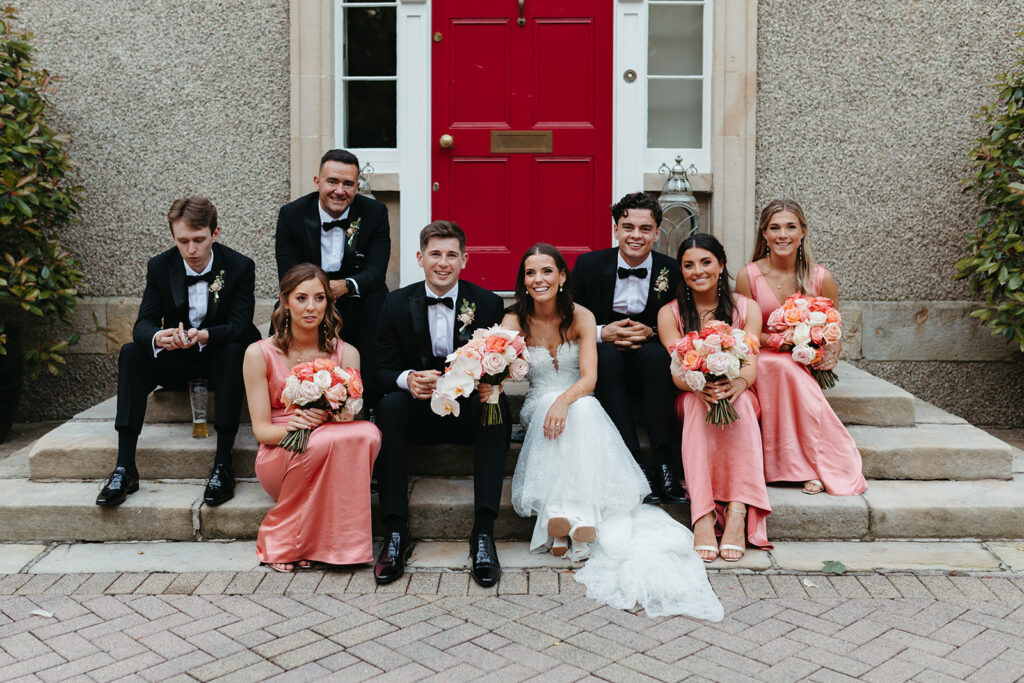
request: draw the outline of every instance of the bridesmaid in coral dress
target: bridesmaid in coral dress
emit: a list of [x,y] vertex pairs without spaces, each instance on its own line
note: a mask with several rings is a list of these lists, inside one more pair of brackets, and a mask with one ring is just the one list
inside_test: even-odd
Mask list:
[[[771,512],[764,477],[761,437],[758,422],[758,399],[750,389],[759,371],[755,355],[741,370],[740,378],[709,383],[702,392],[693,392],[681,378],[673,376],[673,381],[682,392],[676,400],[676,412],[682,423],[682,458],[693,523],[695,549],[706,563],[720,556],[727,561],[737,561],[743,556],[747,542],[761,548],[770,549],[766,531],[766,517]],[[761,313],[756,301],[731,293],[724,249],[713,236],[697,233],[683,241],[677,256],[682,275],[676,300],[662,307],[657,321],[661,341],[667,348],[689,331],[698,330],[711,320],[723,320],[756,336],[761,330]],[[711,403],[729,397],[740,419],[723,429],[704,422]],[[721,530],[721,546],[716,541],[716,531]]]
[[[319,358],[328,358],[341,367],[359,368],[358,350],[337,338],[341,322],[337,317],[327,276],[319,267],[307,263],[294,266],[280,282],[280,305],[271,318],[276,335],[252,344],[246,351],[243,369],[252,427],[260,445],[255,466],[259,482],[276,503],[263,520],[258,533],[257,548],[259,559],[278,571],[293,571],[296,565],[307,566],[313,561],[336,565],[358,564],[372,562],[370,478],[381,441],[380,431],[373,424],[343,413],[338,422],[329,421],[328,411],[316,409],[287,411],[281,399],[282,387],[293,366]],[[288,431],[312,428],[306,451],[295,454],[276,445]]]
[[[832,495],[858,495],[866,489],[859,452],[851,436],[828,403],[819,385],[806,368],[793,361],[789,353],[766,348],[767,333],[766,329],[761,336],[762,347],[759,355],[756,387],[762,408],[761,419],[766,481],[804,482],[803,493],[816,494],[825,491]],[[815,264],[811,256],[805,217],[799,205],[791,200],[775,200],[766,205],[760,217],[753,259],[737,276],[737,291],[758,301],[765,325],[770,314],[794,292],[827,297],[838,304],[838,290],[834,278],[821,264]],[[836,342],[825,348],[825,357],[814,367],[829,371],[836,365],[840,344]]]

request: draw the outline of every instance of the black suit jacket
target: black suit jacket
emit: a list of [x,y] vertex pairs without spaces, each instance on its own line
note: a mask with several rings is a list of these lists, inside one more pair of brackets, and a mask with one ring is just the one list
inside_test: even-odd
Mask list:
[[[387,208],[383,203],[357,193],[350,207],[348,217],[351,221],[360,220],[360,225],[351,247],[346,240],[340,271],[341,275],[356,282],[361,296],[376,290],[387,291],[385,281],[391,248],[390,231]],[[315,191],[287,204],[280,209],[276,228],[275,247],[279,281],[296,264],[307,262],[321,265],[319,197]]]
[[[209,330],[209,341],[204,350],[216,350],[218,346],[231,342],[248,344],[261,338],[253,323],[255,267],[251,259],[215,241],[212,246],[214,276],[222,274],[223,285],[219,292],[209,294],[206,317],[199,328]],[[146,282],[137,319],[133,329],[133,339],[138,344],[151,349],[153,337],[158,330],[176,327],[182,323],[186,329],[193,327],[188,317],[188,294],[185,282],[185,266],[178,249],[174,247],[150,259],[147,268]]]
[[[572,272],[572,290],[575,301],[593,312],[597,325],[606,325],[626,317],[612,309],[615,285],[617,278],[618,248],[614,247],[579,255]],[[652,252],[653,264],[646,306],[642,313],[630,317],[656,330],[658,313],[661,307],[675,297],[680,277],[679,267],[674,259],[656,251]],[[668,287],[663,291],[658,291],[657,286],[661,276]]]
[[[376,353],[378,388],[385,393],[397,389],[397,377],[406,370],[420,370],[434,368],[435,362],[427,317],[424,282],[420,281],[387,294],[379,320]],[[453,350],[468,342],[474,330],[499,324],[503,316],[503,303],[501,298],[492,292],[472,283],[459,280],[459,297],[455,304],[455,321],[453,333]],[[473,320],[463,331],[458,316],[465,302],[475,306]]]

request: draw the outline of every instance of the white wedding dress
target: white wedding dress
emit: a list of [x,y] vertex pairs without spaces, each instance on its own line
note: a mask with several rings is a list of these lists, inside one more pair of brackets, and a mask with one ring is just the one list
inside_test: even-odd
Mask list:
[[[613,423],[593,396],[584,396],[570,405],[563,433],[554,441],[543,437],[543,421],[555,398],[580,379],[578,343],[560,343],[554,360],[545,347],[531,347],[530,386],[520,416],[527,431],[512,481],[512,504],[520,516],[537,515],[530,551],[545,552],[553,543],[547,532],[548,518],[560,516],[597,527],[597,537],[585,566],[575,573],[575,579],[587,586],[587,597],[620,609],[633,609],[638,601],[650,617],[682,614],[713,621],[721,621],[724,610],[709,584],[703,562],[693,550],[693,534],[658,507],[641,504],[650,489],[644,475],[631,456]],[[573,554],[572,559],[583,559],[587,550]]]

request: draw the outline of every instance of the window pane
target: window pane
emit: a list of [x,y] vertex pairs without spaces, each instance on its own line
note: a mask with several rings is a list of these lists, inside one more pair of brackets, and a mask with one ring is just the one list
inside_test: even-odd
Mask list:
[[702,75],[703,41],[703,7],[699,5],[650,5],[649,10],[649,40],[648,73],[656,75]]
[[700,148],[702,144],[702,79],[650,79],[648,83],[648,121],[647,144],[648,148]]
[[396,76],[396,9],[391,7],[345,8],[345,76]]
[[346,124],[344,148],[396,148],[396,81],[345,82],[345,120]]

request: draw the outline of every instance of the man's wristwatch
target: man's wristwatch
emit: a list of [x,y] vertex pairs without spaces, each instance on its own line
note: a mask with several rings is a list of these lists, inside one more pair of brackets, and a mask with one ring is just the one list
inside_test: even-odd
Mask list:
[[351,278],[346,278],[345,281],[347,289],[347,295],[350,296],[354,295],[356,292],[356,285],[355,281]]

